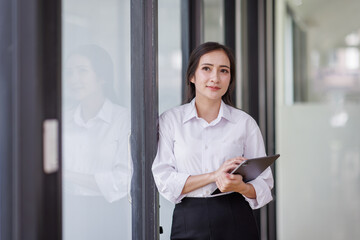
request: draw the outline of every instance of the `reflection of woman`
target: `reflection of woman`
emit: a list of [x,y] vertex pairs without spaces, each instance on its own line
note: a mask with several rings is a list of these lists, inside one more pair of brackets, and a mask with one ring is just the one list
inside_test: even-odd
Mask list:
[[66,90],[75,107],[65,113],[64,130],[64,184],[65,196],[64,200],[65,208],[65,239],[114,239],[127,234],[118,227],[119,223],[128,221],[125,214],[126,208],[130,209],[125,196],[127,195],[129,183],[128,138],[130,128],[128,112],[123,108],[115,104],[112,85],[113,77],[113,67],[111,59],[105,50],[95,45],[87,45],[79,48],[68,57],[66,64]]
[[[172,109],[162,114],[159,120],[159,139],[158,152],[153,164],[153,173],[155,181],[160,192],[164,197],[176,204],[173,215],[171,239],[248,239],[259,239],[256,224],[250,208],[260,208],[266,204],[272,199],[271,192],[273,181],[271,170],[267,169],[256,179],[245,184],[240,175],[232,175],[228,173],[245,159],[264,156],[265,151],[261,133],[255,121],[248,115],[242,111],[231,107],[230,95],[234,86],[235,72],[235,64],[231,53],[226,47],[217,43],[210,42],[201,45],[193,51],[190,57],[187,72],[187,82],[189,86],[189,103]],[[210,194],[218,187],[224,193],[214,196]]]

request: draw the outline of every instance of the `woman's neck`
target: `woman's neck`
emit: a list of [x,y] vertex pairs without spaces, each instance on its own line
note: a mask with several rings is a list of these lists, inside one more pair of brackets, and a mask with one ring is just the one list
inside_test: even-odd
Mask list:
[[218,116],[221,104],[221,99],[215,100],[202,100],[198,98],[195,98],[195,104],[197,111],[198,117],[202,118],[209,123],[216,119]]
[[96,95],[91,97],[90,97],[85,100],[81,103],[81,115],[84,121],[85,122],[86,122],[97,115],[103,105],[105,101],[105,99],[103,95]]

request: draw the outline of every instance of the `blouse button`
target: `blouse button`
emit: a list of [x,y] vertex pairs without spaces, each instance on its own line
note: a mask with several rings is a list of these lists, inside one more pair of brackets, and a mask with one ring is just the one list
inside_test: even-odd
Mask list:
[[209,148],[207,147],[209,146],[205,145],[205,150]]

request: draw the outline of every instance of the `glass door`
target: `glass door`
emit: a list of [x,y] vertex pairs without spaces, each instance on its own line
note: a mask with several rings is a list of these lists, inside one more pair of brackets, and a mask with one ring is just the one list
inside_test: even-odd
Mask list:
[[278,239],[358,239],[360,235],[360,159],[360,100],[360,20],[358,12],[360,8],[360,1],[347,1],[347,5],[336,1],[292,1],[277,1],[277,41],[276,57],[277,61],[276,104],[276,141],[277,150],[282,156],[277,165],[277,191]]
[[62,57],[63,61],[62,96],[62,132],[63,160],[62,167],[63,203],[62,207],[63,219],[63,240],[132,239],[130,185],[132,165],[130,154],[129,139],[131,126],[130,119],[130,1],[107,0],[109,1],[63,0],[62,13]]

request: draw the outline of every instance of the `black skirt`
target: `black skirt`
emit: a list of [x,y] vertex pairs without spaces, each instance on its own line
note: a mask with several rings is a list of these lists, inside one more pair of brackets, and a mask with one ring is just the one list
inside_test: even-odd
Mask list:
[[223,195],[218,197],[206,198],[184,198],[181,203],[176,204],[173,215],[173,219],[171,233],[171,240],[238,240],[242,239],[247,240],[259,240],[259,235],[253,212],[248,203],[240,193],[233,193],[231,194]]

